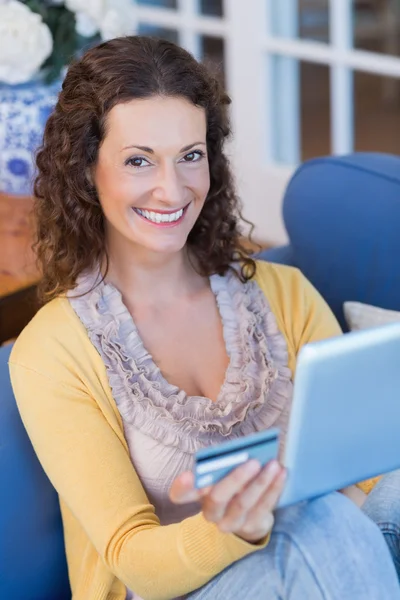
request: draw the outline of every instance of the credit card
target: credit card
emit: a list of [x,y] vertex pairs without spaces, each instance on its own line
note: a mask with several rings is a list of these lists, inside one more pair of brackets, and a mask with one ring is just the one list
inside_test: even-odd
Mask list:
[[252,459],[258,460],[263,467],[270,461],[277,458],[279,449],[279,428],[273,428],[264,431],[227,441],[220,444],[201,449],[195,455],[195,465],[194,469],[195,479],[195,488],[200,489],[215,484],[228,474],[232,470]]

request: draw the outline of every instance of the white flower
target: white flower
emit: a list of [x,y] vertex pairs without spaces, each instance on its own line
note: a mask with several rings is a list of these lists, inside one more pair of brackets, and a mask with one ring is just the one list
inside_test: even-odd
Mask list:
[[65,4],[68,9],[72,12],[82,15],[83,14],[94,22],[97,26],[97,31],[98,31],[101,20],[104,14],[105,8],[106,0],[65,0]]
[[123,33],[125,29],[125,23],[123,18],[116,10],[112,9],[107,12],[102,21],[100,25],[100,33],[102,40],[108,40],[116,37],[120,37]]
[[98,31],[98,26],[96,22],[89,16],[83,12],[79,12],[75,14],[76,24],[76,29],[77,33],[84,37],[91,37],[95,35]]
[[99,28],[102,40],[108,40],[117,37],[134,34],[135,26],[133,15],[133,9],[131,3],[124,0],[118,0],[113,2],[111,7],[111,2],[109,2],[109,6],[104,15]]
[[133,8],[131,0],[64,0],[68,9],[76,13],[76,28],[79,33],[86,37],[90,37],[100,31],[101,38],[104,40],[131,34],[134,32],[135,25],[133,15]]
[[0,4],[0,81],[10,84],[23,83],[30,80],[51,53],[53,45],[51,32],[40,16],[32,11],[18,0],[9,0]]

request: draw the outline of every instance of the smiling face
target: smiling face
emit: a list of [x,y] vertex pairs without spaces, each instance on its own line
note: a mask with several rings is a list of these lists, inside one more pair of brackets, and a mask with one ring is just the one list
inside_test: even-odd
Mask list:
[[116,105],[108,114],[105,137],[99,149],[98,159],[93,174],[100,203],[105,217],[107,244],[110,250],[128,251],[135,248],[160,253],[176,253],[184,248],[187,238],[203,207],[210,185],[206,140],[207,127],[205,111],[180,97],[170,98],[157,96]]

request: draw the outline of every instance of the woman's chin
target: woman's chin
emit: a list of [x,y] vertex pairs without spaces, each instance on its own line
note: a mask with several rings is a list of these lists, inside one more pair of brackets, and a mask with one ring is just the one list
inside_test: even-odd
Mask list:
[[182,251],[186,245],[186,237],[185,239],[165,240],[147,240],[142,243],[138,243],[137,240],[135,244],[138,248],[141,248],[143,252],[148,252],[152,254],[168,254],[172,255],[178,253]]

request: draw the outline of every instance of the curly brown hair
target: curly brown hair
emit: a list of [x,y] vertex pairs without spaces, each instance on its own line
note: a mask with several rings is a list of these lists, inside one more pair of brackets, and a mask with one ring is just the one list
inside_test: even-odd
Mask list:
[[240,241],[239,221],[242,217],[228,162],[223,150],[224,141],[231,133],[226,107],[231,101],[216,79],[184,49],[167,41],[141,36],[132,36],[110,40],[91,49],[69,67],[58,101],[45,127],[43,143],[37,155],[38,174],[35,181],[35,214],[37,233],[35,247],[42,278],[39,291],[43,301],[47,301],[74,288],[77,278],[84,270],[93,268],[106,258],[104,218],[95,188],[88,177],[91,167],[96,163],[99,147],[105,135],[107,114],[115,105],[136,99],[155,96],[182,97],[205,109],[207,121],[207,143],[210,174],[210,189],[203,209],[188,238],[188,245],[196,259],[197,270],[203,275],[224,274],[236,263],[240,263],[239,276],[243,283],[254,275],[256,265]]

